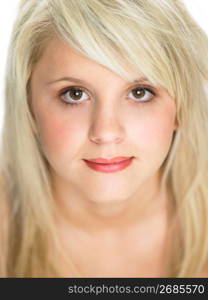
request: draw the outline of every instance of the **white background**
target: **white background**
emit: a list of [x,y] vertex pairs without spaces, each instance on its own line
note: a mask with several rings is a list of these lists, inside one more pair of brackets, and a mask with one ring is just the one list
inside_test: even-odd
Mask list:
[[[4,108],[4,81],[5,63],[6,59],[9,40],[12,27],[14,21],[16,16],[19,0],[0,0],[0,133],[2,126],[3,122]],[[186,4],[188,9],[192,15],[203,29],[208,33],[208,0],[184,0],[185,4]],[[38,0],[36,1],[42,1]]]

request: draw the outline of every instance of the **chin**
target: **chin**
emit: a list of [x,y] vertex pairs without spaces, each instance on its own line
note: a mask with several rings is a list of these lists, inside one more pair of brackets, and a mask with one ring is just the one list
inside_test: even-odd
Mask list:
[[131,193],[119,193],[116,191],[112,191],[110,192],[101,193],[93,194],[88,194],[87,197],[89,200],[91,202],[99,204],[100,203],[117,203],[122,202],[126,200],[130,197],[131,197]]

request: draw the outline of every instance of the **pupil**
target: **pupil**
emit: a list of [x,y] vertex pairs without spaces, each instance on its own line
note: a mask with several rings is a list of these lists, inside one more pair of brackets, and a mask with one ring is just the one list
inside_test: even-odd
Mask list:
[[135,89],[133,91],[133,95],[136,97],[143,97],[145,94],[145,90],[140,88]]
[[83,91],[76,89],[71,89],[70,94],[70,96],[76,100],[79,100],[80,96],[81,98],[82,92]]

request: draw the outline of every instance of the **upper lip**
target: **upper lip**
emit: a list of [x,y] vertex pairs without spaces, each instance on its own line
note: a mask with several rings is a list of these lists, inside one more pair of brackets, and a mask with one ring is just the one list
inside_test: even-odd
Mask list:
[[89,161],[97,163],[109,164],[112,163],[118,163],[122,161],[127,160],[133,157],[116,157],[109,159],[101,158],[91,159],[87,159],[87,161]]

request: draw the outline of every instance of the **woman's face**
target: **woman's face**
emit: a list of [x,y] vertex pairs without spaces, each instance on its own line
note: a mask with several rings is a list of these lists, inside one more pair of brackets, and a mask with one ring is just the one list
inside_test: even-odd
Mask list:
[[[147,81],[129,82],[103,66],[73,51],[65,44],[57,39],[53,39],[49,44],[33,71],[31,80],[32,100],[32,105],[42,149],[50,165],[52,177],[56,185],[65,191],[67,195],[98,202],[103,202],[123,200],[139,194],[141,190],[145,193],[149,191],[158,178],[159,170],[169,151],[176,123],[176,110],[174,101],[169,95],[165,89],[152,87]],[[111,158],[120,157],[134,157],[131,164],[124,169],[113,172],[106,172],[89,168],[84,160],[99,158]],[[77,90],[66,90],[75,86]],[[71,106],[72,102],[80,102]],[[71,76],[75,79],[66,79]],[[136,76],[134,80],[140,80]]]

